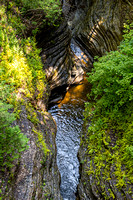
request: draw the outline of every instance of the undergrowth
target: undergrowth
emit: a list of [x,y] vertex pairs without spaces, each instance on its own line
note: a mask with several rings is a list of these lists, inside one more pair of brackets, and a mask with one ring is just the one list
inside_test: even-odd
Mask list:
[[[13,1],[6,5],[5,0],[3,4],[0,8],[0,72],[0,121],[1,119],[0,128],[0,165],[2,169],[7,168],[11,168],[13,165],[13,161],[21,155],[20,153],[26,149],[28,140],[21,132],[18,126],[13,126],[13,122],[18,118],[21,111],[21,105],[25,105],[29,114],[33,120],[35,117],[37,121],[35,109],[38,107],[32,106],[31,102],[35,101],[36,102],[40,100],[44,95],[46,88],[47,83],[40,56],[39,55],[41,50],[36,47],[36,43],[35,36],[27,38],[23,37],[23,33],[25,26],[22,22],[20,15],[20,10]],[[47,148],[46,146],[45,153]]]
[[[35,15],[34,11],[37,12],[38,12],[38,19],[39,21],[40,13],[44,14],[43,24],[53,25],[56,26],[58,25],[57,21],[61,18],[62,10],[62,8],[60,0],[37,0],[39,1],[33,0],[11,0],[13,1],[22,9],[20,10],[23,16],[24,15],[28,13],[26,12],[33,12]],[[31,22],[35,24],[38,22],[36,21]],[[43,12],[43,13],[41,12],[42,10]]]
[[107,181],[111,180],[115,175],[116,179],[116,187],[120,190],[125,187],[129,193],[133,193],[132,192],[129,186],[133,184],[133,57],[133,24],[129,25],[125,25],[125,33],[123,36],[123,40],[120,45],[117,51],[106,53],[106,55],[100,58],[94,63],[94,67],[88,75],[89,76],[88,80],[92,85],[91,96],[88,95],[89,99],[93,98],[95,101],[86,103],[86,106],[84,114],[86,123],[91,120],[91,123],[88,129],[88,138],[86,142],[87,146],[87,152],[91,159],[90,163],[90,167],[87,173],[90,174],[96,178],[97,182],[101,182],[101,178]]

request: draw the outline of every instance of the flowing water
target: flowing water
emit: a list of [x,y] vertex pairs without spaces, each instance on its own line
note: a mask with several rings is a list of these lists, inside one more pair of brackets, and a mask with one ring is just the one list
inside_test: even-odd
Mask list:
[[90,88],[87,82],[88,81],[85,81],[79,85],[71,87],[67,93],[66,94],[64,98],[60,103],[53,106],[49,109],[51,113],[57,124],[57,133],[56,137],[57,153],[57,163],[61,176],[61,183],[60,188],[61,194],[64,200],[75,200],[76,198],[75,194],[77,189],[77,186],[79,182],[79,162],[77,156],[78,151],[80,144],[80,136],[82,133],[83,117],[84,103],[86,100],[86,93],[88,93]]

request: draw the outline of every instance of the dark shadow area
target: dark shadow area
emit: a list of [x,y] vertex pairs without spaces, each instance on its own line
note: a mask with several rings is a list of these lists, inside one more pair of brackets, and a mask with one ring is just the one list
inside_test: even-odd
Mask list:
[[55,104],[59,103],[59,101],[61,101],[64,97],[67,91],[67,89],[68,85],[62,85],[64,86],[60,86],[55,88],[51,91],[51,94],[49,98],[48,109],[49,111],[50,107],[51,107]]

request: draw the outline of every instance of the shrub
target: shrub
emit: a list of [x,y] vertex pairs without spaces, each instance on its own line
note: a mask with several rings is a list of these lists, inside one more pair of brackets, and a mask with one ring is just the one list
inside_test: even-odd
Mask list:
[[[14,122],[19,115],[20,110],[19,106],[23,104],[26,107],[28,115],[32,118],[32,114],[36,113],[35,109],[32,104],[32,112],[29,112],[29,105],[32,100],[37,101],[43,97],[46,86],[46,82],[45,73],[43,70],[43,65],[41,61],[40,55],[40,49],[37,49],[36,44],[35,37],[25,39],[20,37],[18,33],[20,32],[20,26],[22,29],[23,25],[18,14],[19,12],[18,8],[12,5],[13,1],[11,1],[7,8],[6,6],[2,5],[0,8],[0,17],[1,21],[0,26],[0,85],[0,167],[4,168],[5,166],[11,168],[13,164],[13,160],[17,159],[21,155],[20,153],[26,149],[26,145],[28,140],[21,132],[18,126],[13,126]],[[9,108],[12,108],[13,113],[9,113]]]
[[129,183],[133,183],[132,173],[133,173],[133,127],[132,120],[133,122],[133,61],[132,57],[133,53],[133,24],[124,26],[126,27],[125,33],[123,37],[124,39],[121,43],[117,51],[106,53],[106,55],[100,58],[94,63],[94,67],[91,73],[88,73],[88,81],[92,84],[92,88],[91,93],[89,98],[94,98],[93,102],[86,103],[85,113],[84,114],[86,123],[89,117],[91,120],[91,124],[88,129],[88,153],[92,158],[93,162],[90,163],[91,167],[88,173],[92,173],[93,164],[94,162],[96,167],[95,174],[97,177],[97,179],[102,172],[104,179],[110,179],[110,167],[115,165],[115,174],[117,178],[117,182],[116,186],[120,188],[124,186],[127,180],[129,180]]
[[43,9],[45,14],[45,18],[47,18],[43,21],[47,21],[46,20],[50,23],[55,24],[56,20],[60,17],[62,11],[61,9],[61,5],[60,0],[37,0],[39,1],[33,0],[21,0],[23,6],[26,10],[31,9]]
[[[124,121],[129,120],[129,116],[132,114],[133,92],[133,61],[132,57],[133,53],[133,30],[131,29],[130,28],[129,32],[124,35],[124,40],[117,51],[106,53],[106,55],[98,59],[98,60],[99,61],[94,63],[94,68],[91,73],[88,73],[89,78],[88,79],[89,82],[92,83],[92,87],[91,96],[93,96],[95,101],[96,102],[92,105],[96,107],[92,113],[98,114],[100,116],[108,117],[112,122],[114,118],[117,123]],[[90,105],[92,104],[86,104],[88,105],[86,106]]]
[[21,152],[25,150],[27,146],[28,138],[24,135],[21,132],[18,126],[12,126],[12,123],[16,120],[15,115],[14,113],[9,113],[8,110],[12,108],[12,106],[6,103],[3,103],[1,100],[0,102],[0,165],[2,168],[3,171],[5,167],[6,168],[10,168],[13,166],[13,162],[14,160],[19,158]]

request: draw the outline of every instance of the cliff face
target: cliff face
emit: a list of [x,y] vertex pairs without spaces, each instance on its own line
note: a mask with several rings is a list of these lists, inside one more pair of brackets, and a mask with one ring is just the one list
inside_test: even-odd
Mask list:
[[[80,139],[82,140],[79,152],[80,168],[80,172],[81,176],[79,185],[78,186],[78,199],[85,200],[94,200],[98,199],[99,200],[109,199],[124,200],[132,200],[133,198],[133,186],[130,182],[126,183],[120,187],[117,186],[117,185],[119,178],[115,173],[115,168],[113,163],[108,170],[107,175],[104,171],[104,167],[101,169],[99,174],[97,174],[97,169],[99,169],[100,165],[100,163],[95,163],[91,157],[90,159],[89,152],[87,152],[88,146],[87,141],[89,136],[87,134],[87,128],[84,132],[83,137]],[[121,170],[123,171],[123,175],[125,173],[125,169],[123,165],[120,169]],[[112,136],[112,140],[111,143],[114,143],[115,139],[115,136]],[[91,162],[93,163],[93,167],[89,167]],[[108,161],[105,161],[105,166],[108,165]],[[91,172],[93,173],[88,173],[89,170],[93,171]],[[105,148],[102,148],[103,153],[104,152]]]
[[[101,56],[107,51],[111,51],[116,50],[117,46],[119,45],[122,38],[123,24],[128,19],[131,23],[133,20],[133,6],[132,1],[104,1],[100,0],[90,1],[81,1],[75,1],[71,2],[72,8],[65,11],[67,16],[69,11],[71,13],[68,18],[68,22],[73,38],[75,42],[85,53],[92,62],[95,55]],[[110,169],[109,173],[112,180],[107,180],[102,177],[102,171],[99,175],[99,183],[97,180],[95,174],[95,170],[98,166],[94,164],[93,169],[93,175],[87,175],[87,171],[89,167],[90,159],[86,152],[87,146],[86,139],[87,135],[87,129],[84,133],[84,138],[82,138],[82,144],[79,151],[79,159],[81,163],[80,171],[81,177],[80,182],[78,186],[78,198],[86,200],[91,199],[123,199],[121,200],[128,199],[132,199],[133,197],[131,191],[133,190],[132,185],[125,185],[120,191],[116,186],[116,178],[113,174],[115,169]],[[71,10],[73,9],[74,13]],[[69,8],[69,6],[66,7]]]
[[[132,5],[132,1],[124,1],[120,0],[116,1],[106,0],[81,0],[83,1],[73,0],[69,1],[65,0],[63,2],[63,11],[65,19],[59,28],[52,30],[52,34],[48,30],[46,38],[44,37],[45,33],[42,32],[38,37],[39,45],[42,49],[42,59],[44,63],[44,66],[51,89],[63,85],[78,82],[83,78],[80,75],[82,70],[83,74],[87,69],[87,65],[89,70],[92,65],[93,60],[95,56],[101,56],[107,51],[117,50],[116,49],[122,39],[122,34],[123,24],[126,20],[133,21]],[[81,49],[88,58],[88,61],[85,63],[78,59],[78,63],[73,52],[71,48],[70,49],[72,43],[81,48]],[[77,81],[75,78],[75,76],[80,78]]]
[[[38,35],[38,44],[42,49],[41,55],[42,59],[42,61],[44,64],[44,69],[46,73],[47,79],[49,83],[50,87],[51,90],[59,86],[66,85],[76,82],[75,77],[79,75],[81,70],[81,68],[75,64],[74,57],[71,51],[70,45],[71,39],[71,33],[66,22],[66,20],[63,20],[62,24],[57,28],[56,27],[52,30],[43,33],[43,29],[40,35]],[[47,36],[44,38],[43,34]],[[82,78],[78,80],[80,81]]]
[[[48,102],[48,97],[50,93],[42,63],[39,55],[40,51],[36,46],[35,38],[31,37],[27,39],[26,32],[23,34],[26,24],[26,18],[22,16],[20,10],[21,8],[16,5],[16,1],[6,2],[8,1],[0,1],[0,18],[2,23],[0,23],[0,53],[1,51],[0,59],[1,63],[0,68],[0,106],[2,113],[0,113],[0,182],[0,199],[5,200],[14,199],[12,200],[51,199],[61,199],[59,187],[60,177],[56,162],[56,146],[55,142],[56,130],[56,125],[50,114],[46,110]],[[25,143],[25,137],[21,138],[22,134],[19,133],[22,132],[29,139],[28,143],[28,147],[25,151],[24,145]],[[11,130],[6,133],[4,126],[6,126]],[[14,128],[17,124],[19,127],[17,133]],[[12,104],[14,108],[12,108],[7,104]],[[14,116],[9,114],[13,112],[15,112]],[[11,135],[11,131],[15,134]],[[8,157],[6,160],[7,154],[8,152]],[[8,123],[6,124],[6,119]]]
[[[16,165],[12,169],[10,174],[6,173],[7,174],[1,174],[2,178],[0,179],[1,183],[2,193],[2,199],[8,199],[6,200],[13,199],[18,200],[45,199],[49,199],[51,198],[57,200],[61,200],[59,185],[60,181],[60,175],[57,167],[56,160],[56,147],[55,143],[56,129],[56,125],[51,116],[48,112],[43,112],[43,114],[38,111],[36,112],[38,121],[37,125],[29,120],[28,117],[29,114],[23,105],[21,109],[20,119],[15,122],[15,125],[19,125],[21,130],[29,139],[28,146],[30,147],[22,153],[18,163],[13,163]],[[43,140],[46,142],[47,147],[49,151],[46,156],[42,148]]]
[[47,78],[49,82],[51,89],[52,89],[60,85],[63,85],[68,81],[69,77],[69,70],[71,69],[72,65],[71,57],[70,52],[69,45],[68,45],[70,42],[70,33],[67,26],[66,22],[63,22],[63,24],[61,24],[59,28],[57,28],[55,27],[51,32],[51,30],[47,33],[45,39],[42,35],[42,32],[40,36],[38,36],[42,39],[39,39],[39,44],[42,48],[42,53],[41,53],[43,64],[44,62],[44,68],[46,72]]
[[122,34],[123,24],[127,20],[132,21],[133,19],[132,6],[132,1],[120,1],[122,0],[115,1],[107,0],[109,1],[103,0],[84,0],[80,1],[76,1],[72,4],[73,8],[75,5],[75,14],[73,19],[69,17],[69,22],[72,32],[72,34],[75,40],[80,47],[85,50],[85,52],[89,54],[92,58],[97,55],[102,56],[105,52],[106,51],[111,51],[116,49],[120,42],[122,38]]
[[[22,154],[19,166],[18,167],[15,179],[15,182],[13,186],[13,192],[12,196],[16,199],[22,200],[26,199],[29,200],[34,198],[37,199],[49,198],[57,199],[61,199],[60,194],[59,187],[60,177],[56,163],[56,148],[55,144],[56,126],[50,114],[46,112],[43,114],[37,112],[37,116],[39,120],[39,123],[37,124],[37,128],[27,119],[27,115],[25,109],[23,109],[21,117],[21,120],[19,120],[19,126],[24,133],[28,136],[29,140],[29,149]],[[39,133],[43,133],[42,134],[45,139],[45,141],[50,152],[45,155],[41,148],[40,149],[39,138]],[[35,131],[33,130],[37,130],[37,132]]]

